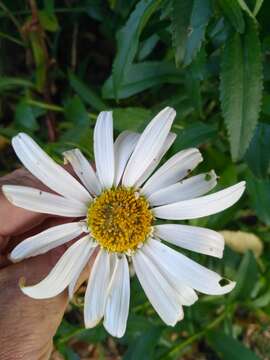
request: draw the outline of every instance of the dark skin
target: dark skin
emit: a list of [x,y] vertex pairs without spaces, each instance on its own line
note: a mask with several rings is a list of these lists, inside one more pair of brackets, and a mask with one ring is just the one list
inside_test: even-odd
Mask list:
[[[0,190],[0,305],[0,330],[1,336],[0,345],[0,360],[42,360],[49,359],[53,345],[52,340],[62,319],[66,307],[68,303],[68,298],[66,290],[54,298],[41,300],[35,300],[23,294],[19,287],[19,282],[23,277],[28,285],[36,284],[46,276],[69,245],[64,245],[52,250],[45,254],[30,258],[14,264],[9,261],[8,255],[14,246],[25,239],[50,227],[73,220],[69,218],[65,219],[58,217],[36,213],[13,206],[4,196]],[[5,184],[9,184],[29,186],[49,191],[46,187],[37,180],[25,169],[19,169],[8,175],[0,178],[0,188]],[[93,259],[82,274],[78,282],[77,287],[88,278]]]

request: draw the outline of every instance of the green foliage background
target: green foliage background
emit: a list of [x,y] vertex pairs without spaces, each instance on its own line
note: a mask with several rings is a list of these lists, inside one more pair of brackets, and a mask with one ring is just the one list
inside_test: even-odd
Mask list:
[[190,223],[218,230],[226,229],[247,231],[257,234],[264,243],[264,252],[257,260],[250,251],[243,255],[226,248],[224,259],[218,261],[205,256],[187,253],[202,264],[238,281],[236,289],[226,297],[201,296],[196,305],[185,309],[185,319],[174,328],[166,327],[154,312],[144,295],[136,279],[132,278],[132,299],[127,334],[120,340],[110,338],[101,326],[89,331],[83,328],[80,297],[72,303],[55,338],[55,346],[65,359],[83,359],[79,348],[91,343],[93,358],[121,358],[125,360],[178,359],[270,359],[269,331],[270,299],[269,273],[270,211],[270,62],[270,2],[266,0],[124,0],[0,1],[0,175],[5,174],[19,165],[10,146],[10,138],[21,130],[29,133],[56,159],[61,160],[61,152],[77,146],[92,160],[92,133],[98,111],[113,108],[116,133],[124,129],[141,131],[154,114],[168,104],[178,110],[173,130],[178,136],[170,152],[197,145],[201,149],[205,160],[198,171],[214,168],[220,177],[218,189],[244,179],[248,186],[244,198],[234,207],[220,214]]

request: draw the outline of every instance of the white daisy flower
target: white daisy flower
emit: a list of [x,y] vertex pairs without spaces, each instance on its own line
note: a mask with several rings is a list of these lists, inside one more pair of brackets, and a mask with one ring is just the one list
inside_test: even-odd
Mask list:
[[180,224],[155,224],[156,218],[167,220],[186,220],[207,216],[224,210],[233,205],[243,194],[245,187],[244,181],[210,195],[204,195],[216,186],[217,178],[213,171],[184,179],[203,159],[198,149],[192,148],[180,151],[167,161],[152,175],[163,156],[175,139],[175,134],[169,133],[175,116],[174,109],[167,107],[160,112],[149,124],[141,135],[124,130],[114,142],[112,112],[102,112],[98,117],[94,132],[94,148],[96,173],[78,148],[64,153],[64,157],[72,166],[81,183],[48,156],[28,135],[20,133],[12,141],[15,152],[27,169],[54,192],[50,193],[29,187],[7,185],[3,186],[3,192],[12,204],[33,211],[67,217],[77,217],[78,221],[56,226],[23,241],[11,252],[11,260],[17,261],[46,252],[77,237],[82,237],[71,245],[45,279],[35,285],[22,287],[22,291],[30,297],[38,299],[54,297],[68,287],[71,298],[80,274],[86,265],[94,251],[98,252],[89,279],[85,296],[84,317],[86,327],[90,328],[96,325],[103,319],[104,326],[110,334],[121,338],[125,332],[129,309],[130,293],[129,260],[133,265],[137,276],[149,300],[163,321],[167,324],[173,326],[184,317],[183,306],[191,306],[198,298],[196,291],[201,293],[215,295],[226,294],[234,288],[235,282],[229,282],[223,287],[221,283],[222,277],[169,247],[168,243],[190,250],[220,258],[223,256],[224,242],[223,237],[217,232],[203,228]]

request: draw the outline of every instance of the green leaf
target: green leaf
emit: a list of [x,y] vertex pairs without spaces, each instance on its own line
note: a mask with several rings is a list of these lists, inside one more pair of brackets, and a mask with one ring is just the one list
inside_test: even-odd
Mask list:
[[189,32],[187,41],[186,46],[184,61],[184,65],[189,65],[195,57],[201,48],[202,43],[205,37],[205,33],[207,25],[210,19],[212,14],[211,1],[209,0],[194,0],[194,3],[191,18]]
[[249,300],[252,292],[256,283],[258,279],[258,270],[256,261],[254,255],[252,251],[247,251],[243,257],[239,268],[237,272],[236,286],[232,293],[230,294],[229,298],[231,301],[236,300]]
[[40,10],[38,13],[40,23],[44,29],[51,32],[56,32],[58,29],[59,31],[59,26],[57,18],[54,13],[50,13],[45,10]]
[[36,120],[36,117],[34,112],[31,106],[28,105],[25,101],[24,99],[17,104],[15,111],[15,123],[22,128],[34,132],[32,131],[38,130],[39,126]]
[[[209,125],[201,122],[196,122],[191,125],[187,127],[179,133],[175,142],[174,145],[177,149],[178,150],[185,149],[189,147],[195,147],[207,142],[217,136],[217,126],[213,125]],[[174,127],[172,131],[175,131]]]
[[253,352],[231,336],[227,335],[220,331],[215,330],[208,334],[207,338],[210,343],[211,347],[219,354],[220,354],[222,359],[227,360],[260,360]]
[[211,4],[210,0],[172,0],[172,35],[173,45],[175,49],[175,59],[177,67],[181,64],[186,65],[190,64],[200,49],[203,39],[204,41],[206,27],[212,14]]
[[69,71],[68,73],[69,81],[71,86],[74,90],[84,101],[95,109],[99,111],[101,111],[107,108],[107,106],[102,100],[90,87],[86,85],[73,73]]
[[255,6],[253,11],[253,15],[256,16],[260,10],[262,5],[264,1],[265,0],[256,0]]
[[218,0],[218,2],[224,14],[228,19],[232,25],[235,29],[237,31],[240,33],[243,33],[245,29],[245,24],[243,14],[239,5],[237,1],[235,0]]
[[232,159],[237,161],[243,157],[252,137],[255,128],[257,123],[261,107],[262,93],[263,84],[262,83],[263,76],[262,69],[261,48],[257,30],[253,22],[248,19],[246,33],[243,35],[236,33],[227,40],[222,57],[220,90],[221,104],[223,114],[229,135]]
[[149,360],[154,359],[154,352],[155,346],[156,346],[160,336],[162,329],[161,327],[154,327],[151,329],[147,330],[147,332],[143,332],[136,340],[131,343],[126,353],[123,358],[123,360],[138,360],[136,359],[145,360]]
[[194,60],[187,69],[185,79],[187,90],[192,104],[199,114],[202,114],[202,107],[201,86],[201,81],[205,77],[206,61],[206,56],[204,48],[201,49]]
[[270,226],[270,205],[269,207],[270,201],[270,180],[261,180],[256,178],[250,173],[247,179],[247,190],[250,196],[251,204],[260,220]]
[[135,108],[137,107],[131,108],[121,108],[117,109],[117,108],[113,110],[114,125],[117,130],[120,131],[127,130],[138,131],[150,120],[152,115],[150,111],[146,109],[140,108]]
[[151,16],[159,6],[161,0],[142,0],[138,2],[136,7],[130,16],[124,27],[119,30],[117,34],[117,52],[113,64],[112,76],[113,78],[113,86],[115,98],[118,99],[120,90],[125,74],[128,70],[133,61],[138,49],[140,35],[144,27],[148,21]]
[[193,5],[194,1],[192,0],[186,0],[180,1],[176,0],[172,0],[172,39],[173,45],[175,49],[175,57],[176,65],[179,66],[181,65],[184,59],[186,50],[186,45],[189,33],[189,28]]
[[64,113],[67,120],[76,125],[80,126],[85,125],[89,125],[90,121],[88,114],[84,105],[78,96],[75,96],[67,102],[64,107]]
[[[118,98],[123,99],[141,92],[154,86],[159,85],[165,83],[183,83],[182,72],[178,69],[170,62],[149,61],[131,65],[129,71],[126,73],[122,83],[118,90]],[[103,86],[102,93],[103,97],[106,98],[113,99],[114,97],[113,83],[112,76],[106,80]]]
[[259,123],[256,130],[246,154],[246,160],[248,164],[249,168],[250,168],[254,175],[260,178],[265,178],[270,168],[270,125],[266,123]]
[[92,149],[88,146],[93,143],[89,141],[92,137],[91,121],[83,103],[82,102],[79,97],[75,96],[66,103],[64,107],[64,114],[67,121],[68,129],[62,135],[58,144],[60,145],[60,151],[64,151],[63,146],[65,143],[66,148],[77,147],[85,150],[90,158],[92,155]]
[[15,88],[19,87],[26,88],[33,88],[34,86],[34,85],[31,81],[17,77],[9,77],[3,76],[5,77],[0,77],[0,92],[1,92]]
[[249,8],[246,3],[245,0],[237,0],[238,3],[243,10],[252,18],[254,18],[254,15]]
[[143,60],[152,52],[156,45],[159,40],[159,36],[157,34],[153,34],[143,42],[142,42],[140,50],[138,54],[138,60],[141,61]]

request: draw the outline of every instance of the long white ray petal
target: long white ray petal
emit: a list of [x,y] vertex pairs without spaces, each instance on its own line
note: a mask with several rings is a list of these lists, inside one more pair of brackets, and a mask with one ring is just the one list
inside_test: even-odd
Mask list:
[[156,168],[160,162],[163,157],[172,145],[175,140],[177,135],[174,133],[170,132],[167,137],[161,149],[160,148],[160,152],[156,158],[154,158],[152,162],[146,170],[142,175],[136,182],[136,186],[139,187],[145,182]]
[[134,268],[140,282],[146,295],[158,314],[164,322],[168,325],[174,326],[177,322],[183,318],[183,311],[179,297],[177,292],[162,274],[159,269],[142,251],[138,250],[132,257]]
[[9,258],[13,261],[19,261],[23,259],[45,253],[50,250],[63,244],[75,238],[80,235],[83,231],[82,224],[79,222],[75,223],[67,223],[52,227],[36,235],[30,237],[26,239],[16,246],[12,251]]
[[194,176],[172,185],[157,191],[153,193],[149,196],[148,201],[151,206],[157,206],[164,205],[184,200],[195,198],[203,195],[212,190],[216,186],[217,182],[217,177],[214,171]]
[[154,208],[153,211],[156,217],[164,219],[179,220],[183,220],[203,217],[220,212],[226,209],[236,203],[242,195],[245,189],[245,183],[244,181],[237,184],[215,193],[194,199],[190,200],[186,200],[167,205],[162,206]]
[[73,169],[76,174],[80,179],[86,188],[91,194],[95,195],[99,195],[101,192],[101,185],[99,180],[96,174],[88,160],[85,157],[79,149],[72,149],[74,150],[69,150],[63,153],[64,157],[71,165]]
[[160,112],[159,112],[153,120],[149,124],[145,129],[140,138],[129,160],[124,173],[122,182],[124,186],[130,187],[135,185],[137,181],[152,163],[155,158],[159,155],[162,147],[167,137],[171,127],[174,118],[176,113],[174,109],[167,107]]
[[165,224],[161,225],[156,225],[154,228],[154,235],[168,242],[183,248],[200,253],[221,258],[222,258],[223,254],[224,246],[224,240],[222,236],[218,232],[200,227],[192,226],[188,225],[172,224]]
[[88,257],[92,247],[91,241],[89,240],[89,236],[85,236],[79,240],[69,247],[56,264],[47,277],[37,284],[32,286],[28,286],[22,287],[22,291],[27,295],[33,298],[38,299],[50,298],[55,296],[61,293],[70,283],[74,275],[79,267],[86,257]]
[[129,269],[127,260],[125,255],[121,259],[117,258],[114,272],[110,286],[110,290],[108,294],[103,324],[107,331],[112,335],[118,337],[122,337],[125,332],[129,309],[130,292],[130,288]]
[[84,257],[81,262],[80,265],[74,273],[72,280],[69,285],[68,288],[69,299],[72,299],[78,280],[82,272],[86,266],[90,259],[90,258],[94,252],[94,251],[96,248],[96,243],[92,242],[92,240],[91,239],[92,245],[92,247],[87,256]]
[[201,154],[198,149],[194,148],[190,148],[179,152],[172,157],[159,168],[148,180],[143,187],[142,191],[144,195],[149,196],[153,193],[159,190],[175,183],[183,178],[199,164],[202,160]]
[[117,138],[114,144],[115,158],[115,174],[114,185],[117,186],[120,182],[127,163],[139,139],[140,135],[140,134],[128,131],[123,131]]
[[10,185],[2,185],[2,190],[7,199],[14,205],[18,206],[31,211],[49,214],[62,216],[69,217],[78,217],[85,216],[87,212],[87,207],[82,203],[75,200],[69,199],[64,198],[60,196],[42,191],[38,189],[33,188],[24,186]]
[[102,188],[111,188],[113,184],[115,171],[114,156],[113,131],[113,120],[111,111],[104,111],[99,114],[97,119],[94,131],[94,149],[96,169]]
[[74,199],[84,203],[89,202],[90,196],[86,189],[71,175],[62,167],[58,164],[45,153],[31,137],[24,133],[20,133],[12,139],[12,145],[18,157],[26,168],[43,183],[54,191],[62,195],[67,198]]
[[101,249],[98,254],[90,274],[89,280],[85,296],[84,317],[85,324],[86,328],[91,328],[97,325],[104,315],[108,289],[110,277],[110,256],[108,252]]
[[[146,256],[150,258],[155,264],[156,266],[171,285],[174,289],[176,289],[179,299],[181,303],[182,304],[186,306],[190,306],[194,304],[198,299],[198,296],[194,290],[190,287],[183,283],[177,274],[173,274],[170,272],[168,272],[166,265],[163,264],[158,257],[155,256],[155,251],[151,251],[151,246],[152,245],[147,242],[143,247],[142,251],[144,252]],[[169,258],[168,261],[170,261]]]
[[220,283],[222,279],[220,275],[204,267],[180,253],[163,244],[159,241],[153,239],[149,239],[148,241],[151,247],[151,251],[156,254],[154,256],[159,258],[161,263],[166,267],[168,272],[175,276],[178,276],[181,281],[187,285],[200,292],[211,295],[220,295],[225,294],[231,291],[235,287],[235,282],[230,282],[226,285],[222,286]]

